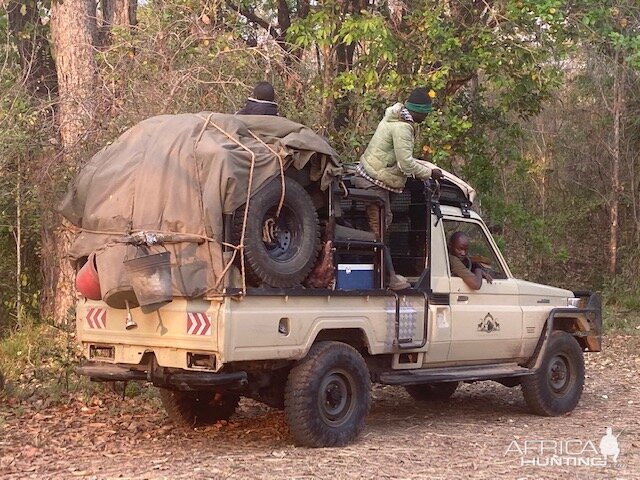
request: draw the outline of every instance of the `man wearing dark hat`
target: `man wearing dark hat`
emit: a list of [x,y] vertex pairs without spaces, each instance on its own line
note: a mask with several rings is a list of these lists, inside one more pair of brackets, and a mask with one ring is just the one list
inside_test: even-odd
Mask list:
[[252,96],[248,98],[244,107],[235,114],[239,115],[278,115],[278,105],[275,101],[275,92],[273,87],[268,81],[260,81],[255,85]]
[[[355,187],[373,190],[378,193],[384,202],[385,220],[383,232],[388,228],[392,220],[389,192],[402,193],[407,177],[416,177],[422,179],[434,178],[438,179],[442,177],[442,170],[430,168],[418,162],[413,156],[415,141],[414,125],[424,121],[428,113],[432,111],[432,103],[427,88],[420,87],[413,90],[404,104],[398,103],[386,109],[384,117],[380,123],[360,160],[354,181]],[[400,290],[411,287],[406,278],[395,273],[390,254],[385,248],[385,267],[389,274],[389,289]],[[381,230],[380,210],[377,205],[370,204],[366,209],[368,219],[371,230],[379,237]]]

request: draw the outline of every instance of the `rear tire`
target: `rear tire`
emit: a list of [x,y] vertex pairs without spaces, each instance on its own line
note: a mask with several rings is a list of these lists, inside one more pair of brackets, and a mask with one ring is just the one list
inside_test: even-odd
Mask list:
[[221,420],[228,420],[234,413],[238,405],[240,396],[234,394],[197,391],[199,392],[189,392],[177,391],[160,388],[160,398],[170,420],[179,425],[191,427],[201,425],[209,425]]
[[312,346],[307,356],[299,362],[290,372],[285,391],[285,414],[296,446],[319,447],[344,446],[354,440],[362,431],[371,403],[371,386],[369,372],[362,356],[352,347],[344,343],[331,341],[318,343]]
[[412,398],[419,401],[443,401],[449,399],[457,389],[459,382],[455,381],[456,382],[446,382],[429,384],[409,385],[405,386],[405,389]]
[[[276,217],[282,190],[280,177],[273,179],[252,197],[250,201],[244,240],[245,266],[249,282],[258,285],[263,283],[273,287],[286,288],[298,285],[308,276],[316,260],[320,245],[318,218],[313,202],[305,189],[293,180],[285,177],[285,199],[279,216]],[[235,211],[232,239],[235,244],[239,244],[242,234],[245,205]]]
[[521,382],[522,390],[526,403],[535,413],[545,416],[556,416],[572,411],[578,403],[583,390],[585,373],[583,352],[575,338],[566,332],[562,331],[554,331],[549,338],[541,365],[535,374],[523,377]]

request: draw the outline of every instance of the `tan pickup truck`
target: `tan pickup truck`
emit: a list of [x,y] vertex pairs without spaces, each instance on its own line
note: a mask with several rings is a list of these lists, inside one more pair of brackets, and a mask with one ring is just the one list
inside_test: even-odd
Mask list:
[[[159,386],[161,398],[171,420],[185,424],[202,424],[230,418],[242,396],[254,398],[278,409],[283,407],[295,444],[314,447],[346,445],[361,433],[371,404],[371,382],[403,386],[416,401],[443,400],[454,394],[459,383],[492,380],[513,388],[520,385],[528,406],[537,414],[552,416],[572,411],[580,399],[585,379],[583,353],[601,351],[601,307],[597,296],[515,279],[481,217],[472,210],[473,189],[449,176],[436,186],[410,179],[404,192],[392,200],[394,219],[384,245],[368,232],[363,206],[377,200],[364,191],[349,187],[348,175],[328,190],[322,202],[312,201],[326,248],[322,249],[320,235],[313,234],[314,261],[322,261],[332,269],[328,284],[310,287],[307,281],[283,287],[253,262],[259,253],[286,266],[301,248],[300,223],[305,221],[288,202],[293,195],[305,195],[305,182],[287,177],[287,183],[297,182],[303,189],[290,188],[279,215],[288,219],[274,228],[274,208],[256,203],[248,218],[262,229],[263,252],[245,252],[247,268],[255,267],[246,284],[241,282],[238,267],[226,271],[225,286],[220,295],[198,298],[178,298],[147,314],[140,308],[111,308],[105,302],[81,299],[77,308],[77,331],[87,362],[78,371],[98,381],[140,380]],[[450,273],[448,239],[456,231],[464,231],[470,239],[469,257],[478,261],[494,279],[475,291]],[[407,277],[413,287],[399,292],[385,288],[383,249],[389,247],[397,272]],[[279,276],[287,277],[286,269],[279,269]]]

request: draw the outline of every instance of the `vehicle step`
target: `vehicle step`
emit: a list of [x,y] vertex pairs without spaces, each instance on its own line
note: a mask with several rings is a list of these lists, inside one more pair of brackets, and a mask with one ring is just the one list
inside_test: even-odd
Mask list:
[[379,375],[379,379],[380,383],[390,385],[407,385],[438,382],[459,381],[487,380],[492,379],[528,375],[534,373],[534,370],[522,367],[516,364],[498,364],[496,365],[468,366],[462,367],[447,367],[423,369],[397,370],[384,372]]

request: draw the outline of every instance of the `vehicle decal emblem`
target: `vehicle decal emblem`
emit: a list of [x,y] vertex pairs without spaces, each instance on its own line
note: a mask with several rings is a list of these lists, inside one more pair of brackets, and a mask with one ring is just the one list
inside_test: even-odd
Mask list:
[[500,325],[498,321],[489,313],[483,319],[478,325],[478,331],[482,331],[487,333],[491,333],[495,331],[500,331]]
[[86,318],[89,328],[94,329],[106,329],[106,321],[107,317],[106,313],[106,309],[96,308],[90,308],[87,312]]
[[207,313],[189,312],[187,316],[187,333],[193,335],[211,335],[211,321]]

